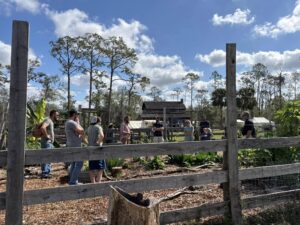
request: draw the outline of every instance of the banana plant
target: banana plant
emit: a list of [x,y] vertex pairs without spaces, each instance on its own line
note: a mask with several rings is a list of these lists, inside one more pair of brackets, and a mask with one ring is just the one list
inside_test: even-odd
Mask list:
[[28,102],[27,104],[26,119],[27,117],[26,136],[26,148],[29,149],[36,149],[40,148],[40,145],[38,139],[32,136],[31,133],[35,125],[40,123],[44,120],[44,116],[46,111],[46,103],[45,99],[40,99],[42,100],[38,101],[35,107],[35,110]]

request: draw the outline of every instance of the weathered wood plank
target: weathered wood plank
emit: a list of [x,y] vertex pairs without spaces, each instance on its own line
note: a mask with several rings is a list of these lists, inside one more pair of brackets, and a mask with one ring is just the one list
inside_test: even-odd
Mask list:
[[[221,202],[219,203],[212,203],[204,204],[200,206],[192,208],[181,209],[164,212],[162,212],[160,218],[161,224],[175,223],[185,221],[213,216],[220,215],[224,213],[228,203],[226,202]],[[248,209],[258,207],[273,206],[279,204],[286,203],[290,203],[291,201],[300,200],[300,189],[295,190],[279,192],[270,194],[254,196],[255,197],[249,197],[241,200],[242,205],[244,209]]]
[[240,198],[239,174],[238,172],[239,168],[238,157],[237,127],[237,117],[236,94],[236,44],[226,44],[226,90],[227,112],[226,128],[227,136],[227,152],[228,179],[228,183],[223,185],[228,187],[228,191],[224,191],[224,195],[229,193],[228,197],[223,197],[227,200],[229,196],[230,203],[231,218],[234,225],[242,225],[242,218]]
[[214,203],[202,204],[201,206],[190,208],[181,209],[164,212],[163,211],[160,215],[160,224],[167,224],[180,222],[184,221],[188,221],[190,220],[203,218],[211,216],[221,215],[225,213],[228,203],[226,202],[221,202],[219,203]]
[[[210,203],[201,205],[197,207],[180,209],[170,211],[162,212],[160,215],[160,224],[166,224],[179,222],[219,215],[224,214],[226,208],[228,203],[226,202],[220,202],[218,203]],[[280,192],[270,194],[254,196],[255,197],[250,197],[240,200],[243,207],[243,210],[248,209],[259,207],[274,206],[284,203],[290,203],[291,201],[300,200],[300,189],[296,189],[296,190]],[[95,225],[103,225],[108,224],[105,222],[94,224]]]
[[[226,171],[219,171],[217,172],[212,172],[203,174],[183,175],[177,175],[166,177],[162,177],[130,180],[110,182],[106,182],[95,185],[90,184],[79,186],[63,187],[47,189],[34,190],[25,192],[25,198],[27,202],[26,204],[36,204],[59,201],[74,199],[79,196],[83,198],[86,198],[104,195],[108,194],[107,189],[108,185],[112,184],[118,186],[123,187],[122,184],[131,191],[145,191],[170,188],[178,188],[191,185],[204,185],[210,183],[221,183],[227,181],[226,175]],[[281,165],[262,167],[243,169],[239,171],[240,175],[240,180],[254,179],[266,177],[278,176],[297,173],[300,173],[300,163],[291,164]],[[0,209],[3,209],[5,205],[5,193],[0,193]],[[70,193],[67,195],[75,195],[72,197],[64,197],[64,193]],[[131,190],[129,187],[136,188]],[[67,191],[66,188],[72,188]],[[34,198],[32,200],[28,199],[32,197]],[[195,181],[196,179],[200,179],[199,181]]]
[[[201,174],[194,174],[178,175],[159,177],[139,179],[125,180],[121,181],[105,182],[97,184],[89,184],[74,186],[70,186],[51,188],[45,189],[29,190],[24,192],[24,205],[40,204],[61,201],[67,200],[71,200],[96,197],[110,194],[109,193],[109,185],[116,186],[121,188],[128,192],[137,192],[175,188],[180,188],[188,186],[198,185],[202,185],[214,183],[220,183],[226,181],[226,171],[215,171]],[[1,199],[4,195],[4,193],[0,193],[0,209],[4,209],[5,205],[2,205],[3,201]]]
[[[67,148],[55,149],[50,152],[34,150],[29,150],[25,151],[25,165],[33,164],[37,164],[50,161],[50,162],[73,161],[71,160],[86,159],[119,158],[123,157],[126,158],[144,156],[148,155],[148,156],[172,154],[185,154],[199,152],[211,152],[224,151],[226,146],[226,140],[220,140],[216,141],[194,142],[167,143],[153,144],[127,145],[114,145],[104,146],[100,152],[98,148],[91,147],[81,148]],[[280,148],[293,146],[300,147],[300,137],[279,137],[281,138],[259,139],[238,139],[238,148]],[[7,151],[0,151],[0,167],[6,166]],[[165,148],[161,154],[160,150]],[[67,153],[67,157],[63,155]]]
[[23,186],[24,178],[23,174],[24,168],[25,126],[27,87],[27,74],[28,52],[29,23],[22,21],[13,21],[12,47],[11,62],[10,91],[8,122],[8,137],[9,135],[8,144],[7,166],[6,205],[6,209],[5,224],[10,225],[22,225],[23,209]]
[[[66,148],[54,149],[51,151],[27,150],[25,153],[25,164],[29,165],[50,162],[63,162],[83,160],[108,159],[115,158],[128,158],[144,156],[166,155],[175,154],[182,154],[202,152],[211,152],[224,151],[226,144],[226,140],[218,140],[220,141],[194,142],[166,143],[141,144],[135,145],[115,145],[103,146],[102,148],[98,147],[72,148]],[[0,152],[0,166],[5,165],[5,151]]]
[[244,180],[261,178],[279,176],[291,174],[296,174],[294,173],[300,174],[300,163],[295,163],[293,164],[277,165],[273,166],[269,166],[259,167],[253,168],[243,169],[239,171],[240,180]]
[[243,209],[249,209],[258,207],[275,206],[276,204],[289,203],[294,202],[292,201],[300,200],[300,189],[294,189],[296,190],[284,191],[269,194],[259,195],[253,197],[249,197],[242,200]]
[[274,148],[276,149],[281,148],[294,146],[296,147],[300,147],[300,137],[298,136],[296,137],[283,137],[271,138],[247,139],[239,139],[238,141],[238,145],[239,149],[252,148],[260,149],[265,148]]

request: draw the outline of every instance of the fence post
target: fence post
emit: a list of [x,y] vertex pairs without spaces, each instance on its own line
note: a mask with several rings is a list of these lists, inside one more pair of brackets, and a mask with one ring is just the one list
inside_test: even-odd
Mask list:
[[10,94],[9,104],[8,127],[8,143],[7,166],[6,204],[6,210],[5,225],[22,225],[23,195],[24,171],[24,155],[25,133],[26,102],[27,92],[27,78],[28,56],[28,38],[29,26],[28,22],[22,21],[13,21],[11,60]]
[[238,172],[239,167],[238,158],[237,131],[237,124],[236,122],[237,118],[236,95],[236,44],[229,43],[231,44],[226,44],[226,89],[227,111],[226,127],[227,139],[227,147],[226,151],[224,155],[224,166],[228,171],[228,182],[224,186],[224,200],[230,200],[230,212],[232,223],[235,225],[242,225],[242,217],[240,197],[239,175]]

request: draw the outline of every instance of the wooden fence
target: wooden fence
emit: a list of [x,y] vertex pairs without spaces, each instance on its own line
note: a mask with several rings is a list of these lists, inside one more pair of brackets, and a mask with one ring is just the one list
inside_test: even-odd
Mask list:
[[[27,79],[26,74],[27,68],[22,61],[28,58],[18,57],[29,51],[26,42],[28,35],[28,24],[24,22],[14,21],[13,29],[14,41],[22,38],[23,42],[13,42],[12,48],[17,50],[12,55],[12,65],[14,60],[19,65],[15,65],[16,71],[11,73],[11,91],[8,151],[0,151],[0,167],[7,166],[7,183],[6,192],[0,193],[0,209],[6,209],[6,225],[22,224],[22,206],[30,205],[103,196],[108,194],[109,185],[116,185],[129,192],[139,192],[175,188],[180,188],[193,185],[223,184],[224,196],[224,202],[205,204],[197,207],[174,210],[161,213],[161,224],[165,224],[228,213],[235,225],[242,224],[242,209],[247,209],[264,205],[279,203],[292,198],[300,199],[300,189],[241,199],[239,188],[240,180],[244,180],[300,173],[300,162],[295,164],[260,167],[239,170],[237,155],[239,149],[250,148],[278,148],[294,146],[300,147],[300,137],[263,139],[237,139],[236,134],[235,83],[235,44],[227,44],[226,49],[227,56],[226,60],[227,100],[228,104],[227,111],[227,140],[212,141],[129,145],[114,145],[99,147],[69,148],[55,149],[51,151],[31,150],[24,150],[25,126],[26,92]],[[24,165],[38,164],[49,162],[65,162],[87,160],[119,158],[128,158],[146,156],[186,154],[202,152],[217,152],[224,151],[224,165],[223,170],[204,173],[199,173],[156,177],[106,182],[95,184],[90,184],[23,191],[24,173]],[[270,202],[265,199],[274,200]]]

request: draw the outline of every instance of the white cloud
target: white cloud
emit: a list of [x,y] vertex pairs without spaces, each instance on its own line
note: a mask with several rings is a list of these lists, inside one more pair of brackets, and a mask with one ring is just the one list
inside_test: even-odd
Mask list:
[[[291,51],[287,50],[283,52],[273,51],[262,51],[250,53],[241,52],[237,51],[237,65],[251,66],[257,63],[262,63],[268,67],[270,71],[280,70],[281,69],[285,71],[294,71],[300,69],[300,49],[296,49]],[[210,65],[214,67],[225,66],[226,52],[222,50],[214,50],[210,53],[205,55],[197,54],[195,58],[202,62]]]
[[[88,88],[89,86],[89,75],[83,74],[77,74],[73,76],[72,75],[71,84],[72,85],[78,86],[84,88]],[[67,76],[64,76],[64,81],[67,82]]]
[[[108,28],[102,24],[92,21],[86,13],[78,9],[70,9],[66,11],[60,12],[51,10],[47,7],[45,10],[46,15],[54,22],[55,28],[55,34],[59,37],[68,35],[71,36],[76,36],[83,35],[86,33],[97,33],[103,36],[103,37],[118,36],[122,37],[128,47],[133,48],[140,52],[149,52],[153,51],[153,40],[144,34],[143,33],[147,28],[142,24],[138,21],[134,20],[130,22],[126,22],[125,20],[121,19],[117,19],[117,22]],[[60,21],[64,21],[63,23]]]
[[212,20],[213,25],[224,25],[228,24],[232,25],[241,24],[248,25],[254,22],[255,18],[254,16],[250,17],[251,12],[249,9],[243,10],[237,8],[233,14],[228,14],[224,16],[219,16],[218,14],[214,14]]
[[3,43],[5,42],[0,41],[0,64],[5,65],[6,65],[10,64],[11,50],[11,46],[7,44]]
[[12,10],[15,9],[19,11],[27,11],[33,13],[39,13],[43,6],[44,5],[40,4],[39,0],[0,0],[1,11],[4,12],[5,15],[10,15]]
[[138,56],[139,60],[135,66],[134,71],[150,78],[151,85],[155,85],[161,88],[168,85],[176,84],[177,82],[181,82],[182,78],[189,72],[194,72],[199,74],[199,72],[190,70],[186,68],[180,57],[176,56],[163,56],[151,54],[139,54]]
[[210,53],[205,55],[199,54],[198,54],[194,57],[197,59],[201,62],[208,64],[214,67],[223,66],[225,63],[226,52],[223,50],[219,50],[215,49]]
[[[0,64],[5,65],[9,65],[11,60],[11,45],[5,43],[0,40]],[[29,49],[29,51],[28,55],[29,59],[33,59],[38,58],[32,49]],[[42,60],[40,59],[39,59],[40,61]]]
[[52,20],[55,26],[55,34],[60,37],[63,36],[69,35],[70,36],[75,36],[82,35],[86,33],[102,33],[104,28],[103,26],[97,23],[90,21],[87,14],[84,12],[77,9],[70,9],[66,11],[62,12],[53,11],[48,8],[45,9],[45,14]]
[[[45,12],[48,17],[55,24],[55,34],[59,37],[67,35],[74,36],[82,35],[86,33],[98,33],[104,37],[115,36],[121,36],[127,45],[137,51],[138,58],[139,60],[135,66],[134,71],[150,78],[151,85],[157,85],[161,90],[167,86],[174,85],[181,81],[182,78],[189,72],[195,72],[199,74],[197,71],[192,71],[184,65],[180,57],[175,55],[171,56],[162,56],[155,54],[154,45],[153,47],[154,40],[145,34],[147,27],[139,22],[140,21],[133,20],[129,22],[119,18],[109,27],[90,19],[89,15],[78,9],[72,9],[59,12],[45,8]],[[113,88],[116,90],[125,85],[124,81],[118,80],[114,82]],[[72,81],[78,84],[84,84],[84,88],[86,88],[84,83],[79,76]],[[108,79],[103,81],[108,84]],[[78,78],[78,81],[74,81]]]
[[33,84],[28,83],[27,92],[27,97],[29,98],[33,98],[41,95],[41,91],[39,87],[35,86],[31,85]]
[[253,30],[256,35],[260,36],[264,36],[268,37],[277,38],[279,35],[293,33],[300,31],[300,0],[298,0],[295,5],[295,7],[292,13],[292,14],[283,17],[278,19],[278,21],[274,24],[267,22],[263,25],[256,25]]
[[37,13],[39,11],[41,4],[40,6],[39,0],[11,0],[11,2],[15,4],[19,9],[28,11],[33,13]]

